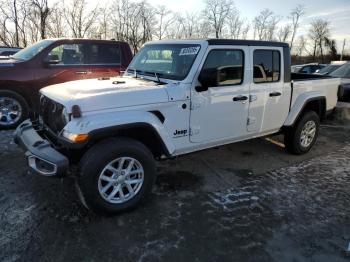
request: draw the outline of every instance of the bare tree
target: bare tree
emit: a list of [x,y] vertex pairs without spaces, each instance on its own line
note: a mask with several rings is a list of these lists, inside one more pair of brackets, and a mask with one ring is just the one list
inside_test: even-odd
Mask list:
[[131,44],[133,48],[135,53],[137,52],[140,46],[147,41],[151,40],[152,36],[151,25],[152,18],[154,14],[152,10],[146,1],[139,3],[132,3],[131,7],[133,12],[134,12],[135,16],[132,16],[129,22],[130,33],[127,38],[127,41]]
[[156,7],[156,12],[155,12],[158,22],[157,28],[156,32],[155,30],[157,39],[160,40],[165,36],[168,29],[174,19],[172,15],[172,12],[163,5]]
[[32,4],[33,8],[33,14],[39,18],[39,22],[40,34],[41,39],[45,39],[46,38],[47,20],[51,12],[51,8],[49,8],[48,4],[48,0],[32,0],[31,6]]
[[324,42],[325,42],[325,46],[329,48],[329,54],[331,58],[331,60],[336,60],[337,58],[337,54],[336,41],[334,39],[330,39],[327,37],[325,37]]
[[13,0],[13,19],[15,26],[15,40],[16,46],[19,46],[19,27],[18,22],[19,24],[18,19],[19,21],[18,17],[17,0]]
[[153,31],[152,25],[157,24],[154,20],[154,16],[155,10],[145,1],[136,3],[128,0],[116,0],[113,5],[114,6],[113,11],[111,17],[111,27],[115,34],[116,39],[125,41],[129,42],[135,53],[143,43],[152,39]]
[[292,11],[290,14],[290,16],[292,20],[292,26],[291,31],[292,29],[291,35],[292,33],[290,44],[290,49],[294,48],[293,47],[294,42],[296,34],[300,24],[300,18],[304,15],[305,11],[305,9],[303,5],[297,5]]
[[307,42],[306,38],[302,35],[301,35],[298,40],[298,42],[296,48],[296,56],[297,56],[301,57],[306,50]]
[[185,24],[186,35],[185,38],[194,38],[195,36],[196,30],[198,26],[200,19],[199,15],[196,13],[187,13],[186,16],[184,24]]
[[250,29],[250,24],[246,24],[246,25],[247,26],[243,27],[241,36],[242,38],[243,39],[247,39],[248,33]]
[[203,14],[215,32],[215,37],[218,38],[222,36],[222,32],[225,24],[231,11],[235,8],[234,1],[232,0],[205,0],[205,8]]
[[54,38],[58,38],[62,37],[67,36],[67,28],[68,26],[64,17],[64,6],[60,3],[56,3],[52,9],[50,14],[48,18],[47,29],[49,36]]
[[313,59],[315,59],[317,54],[317,50],[318,50],[321,56],[321,60],[323,63],[324,59],[324,55],[323,50],[324,42],[326,38],[329,38],[330,30],[330,25],[328,21],[324,19],[320,18],[315,20],[311,21],[311,26],[309,30],[309,36],[310,38],[313,42]]
[[[9,45],[13,45],[20,46],[20,30],[19,5],[17,0],[6,0],[8,1],[3,1],[0,6],[0,8],[2,19],[3,28],[2,41],[8,43]],[[14,32],[12,32],[9,28],[9,24],[10,24],[12,23],[14,28]]]
[[89,30],[92,26],[98,16],[98,6],[95,6],[92,10],[88,10],[87,7],[88,6],[86,0],[72,0],[70,5],[65,6],[65,10],[64,15],[69,27],[72,31],[73,37],[80,38],[84,38],[87,34]]
[[168,28],[167,33],[167,38],[176,39],[180,39],[187,38],[186,18],[186,17],[182,15],[179,13],[175,13],[173,16],[172,22]]
[[96,36],[97,38],[102,39],[106,39],[109,37],[111,38],[109,34],[110,21],[111,11],[110,6],[106,4],[104,7],[99,8],[99,12],[98,10],[99,15],[97,18],[98,22],[96,26],[96,31],[95,29]]
[[272,40],[274,37],[278,22],[280,21],[280,18],[274,14],[271,10],[267,9],[265,9],[261,11],[259,15],[255,17],[253,22],[254,28],[254,39],[258,37],[258,40]]
[[229,28],[230,37],[234,39],[238,39],[241,36],[242,30],[244,23],[243,19],[240,17],[240,13],[237,8],[233,8],[229,14],[228,16],[227,23],[227,24]]
[[290,24],[286,24],[286,25],[280,28],[277,34],[277,36],[278,40],[282,42],[286,42],[290,35],[291,31],[291,26]]

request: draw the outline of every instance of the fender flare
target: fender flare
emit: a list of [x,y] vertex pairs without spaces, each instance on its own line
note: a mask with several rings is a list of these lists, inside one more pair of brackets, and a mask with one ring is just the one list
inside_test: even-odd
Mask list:
[[67,124],[64,129],[73,133],[89,133],[89,140],[83,144],[85,144],[95,140],[112,136],[121,130],[132,128],[149,128],[157,136],[163,147],[164,152],[169,156],[175,151],[175,147],[168,133],[160,119],[152,112],[142,111],[121,111],[117,112],[109,112],[104,113],[100,112],[89,115],[83,113],[83,118],[74,119]]
[[305,93],[300,95],[296,100],[291,108],[288,116],[286,120],[285,121],[283,126],[293,126],[295,122],[296,122],[300,115],[304,110],[308,103],[309,103],[313,101],[325,101],[326,103],[326,96],[320,92],[311,92],[309,93]]

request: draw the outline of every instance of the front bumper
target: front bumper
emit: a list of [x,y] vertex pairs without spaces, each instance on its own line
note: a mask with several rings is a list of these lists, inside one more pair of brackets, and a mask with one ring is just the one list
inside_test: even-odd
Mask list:
[[16,144],[17,144],[26,151],[25,155],[26,155],[28,166],[32,168],[36,173],[46,176],[57,176],[62,175],[67,172],[69,166],[69,162],[66,156],[54,149],[48,140],[42,138],[35,129],[34,129],[30,120],[26,120],[16,128],[14,140]]

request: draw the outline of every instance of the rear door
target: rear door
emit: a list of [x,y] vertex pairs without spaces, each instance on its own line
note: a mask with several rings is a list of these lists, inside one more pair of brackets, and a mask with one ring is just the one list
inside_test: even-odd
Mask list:
[[[249,81],[246,77],[247,72],[245,69],[249,61],[249,48],[245,46],[228,47],[222,46],[218,47],[210,46],[194,81],[191,92],[191,107],[190,124],[191,132],[190,141],[196,143],[209,141],[211,142],[229,140],[245,136],[247,132],[246,128],[248,112],[249,85]],[[211,86],[205,91],[197,91],[196,86],[200,85],[197,79],[202,70],[217,72],[217,82],[216,86]]]
[[40,87],[56,84],[69,81],[85,79],[89,75],[91,74],[90,70],[90,66],[86,63],[87,55],[87,50],[88,46],[84,43],[70,43],[68,44],[60,44],[54,47],[44,56],[43,63],[36,73],[37,79],[40,83]]
[[121,56],[120,45],[117,43],[110,42],[112,43],[96,43],[90,44],[89,49],[89,56],[88,61],[90,68],[91,74],[87,76],[90,78],[109,77],[115,77],[120,75],[121,67]]
[[283,53],[283,48],[277,47],[270,48],[268,47],[261,48],[257,47],[251,47],[250,50],[252,66],[253,78],[250,87],[250,95],[249,112],[247,128],[248,132],[253,133],[265,133],[277,130],[282,126],[288,114],[290,99],[290,88],[284,88],[284,70],[282,61]]

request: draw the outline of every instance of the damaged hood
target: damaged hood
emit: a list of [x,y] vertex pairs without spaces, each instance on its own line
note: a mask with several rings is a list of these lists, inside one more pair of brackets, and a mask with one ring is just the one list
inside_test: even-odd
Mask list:
[[121,107],[136,106],[148,104],[167,102],[170,101],[165,87],[154,82],[145,80],[126,77],[112,78],[107,80],[93,79],[73,81],[46,87],[40,90],[43,95],[65,106],[69,113],[73,105],[78,105],[83,112],[117,108]]

